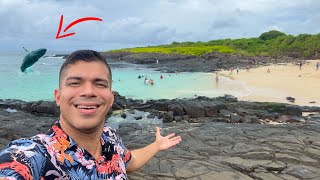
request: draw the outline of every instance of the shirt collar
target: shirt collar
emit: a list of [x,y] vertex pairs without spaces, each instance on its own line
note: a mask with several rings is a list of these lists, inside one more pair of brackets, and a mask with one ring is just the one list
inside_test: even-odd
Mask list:
[[76,142],[63,131],[60,124],[60,121],[56,121],[49,130],[46,134],[47,136],[48,134],[51,138],[52,139],[60,140],[60,141],[62,140],[66,142],[67,141],[69,145],[67,146],[65,150],[68,149],[69,149],[75,146],[76,147],[78,146]]
[[[47,135],[48,135],[53,139],[57,139],[59,138],[67,141],[70,142],[70,143],[64,151],[68,149],[75,148],[79,147],[78,146],[76,142],[62,130],[60,123],[60,121],[56,121],[49,130],[46,134]],[[104,128],[101,138],[101,142],[102,146],[108,142],[109,142],[108,134],[107,130],[108,132],[109,129]]]

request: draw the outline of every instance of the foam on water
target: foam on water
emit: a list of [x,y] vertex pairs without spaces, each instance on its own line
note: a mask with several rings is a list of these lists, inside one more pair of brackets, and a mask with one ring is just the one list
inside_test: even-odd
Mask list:
[[[120,124],[127,123],[136,123],[142,126],[155,125],[159,126],[162,124],[162,120],[160,119],[156,116],[154,118],[150,118],[146,117],[151,113],[135,110],[132,112],[134,113],[126,112],[125,111],[126,117],[125,119],[121,117],[121,114],[117,115],[114,115],[108,118],[108,119],[106,122],[107,125],[115,129],[118,129]],[[137,117],[141,115],[141,119],[137,120],[134,118]]]

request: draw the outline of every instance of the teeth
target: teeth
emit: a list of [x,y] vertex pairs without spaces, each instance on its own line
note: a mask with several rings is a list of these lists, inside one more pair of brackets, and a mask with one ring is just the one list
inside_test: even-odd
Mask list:
[[98,107],[96,106],[88,106],[78,105],[77,108],[82,109],[94,109]]

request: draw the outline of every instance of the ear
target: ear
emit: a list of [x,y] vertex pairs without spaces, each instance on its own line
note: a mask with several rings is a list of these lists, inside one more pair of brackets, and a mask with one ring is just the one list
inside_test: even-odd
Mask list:
[[110,107],[112,107],[114,100],[114,91],[111,91],[112,95],[112,98],[110,103]]
[[59,89],[55,89],[54,92],[54,99],[58,107],[60,106],[60,97],[61,93]]

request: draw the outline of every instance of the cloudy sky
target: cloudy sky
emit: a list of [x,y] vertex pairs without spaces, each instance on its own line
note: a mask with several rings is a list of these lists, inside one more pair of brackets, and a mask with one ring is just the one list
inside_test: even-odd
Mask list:
[[[315,34],[320,33],[320,0],[314,0],[198,0],[85,0],[0,0],[0,51],[13,50],[21,50],[22,46],[32,49],[44,47],[52,51],[72,51],[78,49],[92,49],[101,51],[106,50],[130,47],[166,44],[175,41],[181,42],[186,41],[205,41],[228,38],[236,38],[257,37],[263,32],[274,29],[282,31],[288,34],[297,35],[302,33]],[[80,23],[69,29],[66,33],[76,32],[75,35],[61,39],[55,39],[61,15],[65,15],[62,30],[70,23],[80,18],[87,17],[95,17],[103,19],[103,22],[89,21]]]

